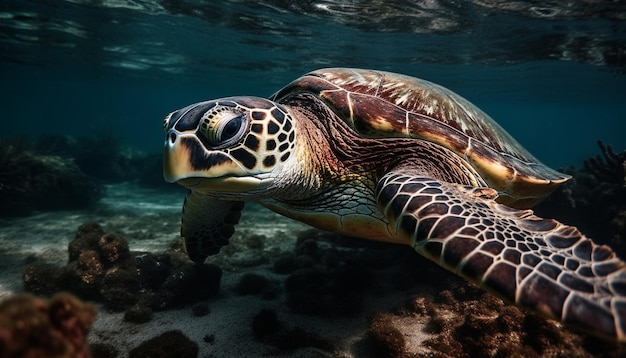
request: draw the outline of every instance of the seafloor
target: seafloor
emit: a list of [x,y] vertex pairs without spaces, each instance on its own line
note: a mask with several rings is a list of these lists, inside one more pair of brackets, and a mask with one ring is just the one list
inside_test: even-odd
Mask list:
[[[123,357],[142,342],[167,331],[178,330],[198,345],[198,357],[271,356],[317,357],[418,356],[442,357],[449,356],[560,356],[624,356],[625,348],[576,333],[558,323],[527,314],[468,284],[421,258],[409,248],[367,242],[318,232],[252,204],[247,206],[231,246],[208,260],[223,270],[219,293],[202,302],[154,312],[146,323],[129,323],[123,311],[117,312],[98,303],[98,315],[88,339],[95,357]],[[116,184],[106,186],[106,194],[95,208],[82,211],[41,212],[27,217],[1,220],[0,233],[1,260],[0,295],[5,297],[22,291],[22,275],[27,266],[42,262],[60,265],[67,263],[67,249],[79,226],[86,222],[96,222],[107,232],[115,232],[126,238],[131,251],[167,252],[178,239],[181,191],[148,189],[129,184]]]
[[[253,203],[247,205],[231,243],[201,266],[193,265],[181,251],[179,225],[184,191],[174,185],[153,184],[152,188],[119,180],[96,191],[99,199],[90,201],[89,209],[21,212],[21,216],[0,218],[0,302],[25,291],[46,297],[65,290],[88,302],[95,302],[98,311],[88,336],[92,357],[259,357],[263,356],[322,357],[626,357],[626,346],[601,340],[511,306],[420,257],[411,248],[344,237],[315,230],[271,212]],[[568,168],[574,178],[537,209],[537,213],[575,224],[592,237],[603,237],[624,258],[626,214],[626,152],[616,153],[601,144],[601,155],[587,161],[583,169]],[[9,199],[18,204],[24,188],[5,180],[3,210],[10,208]],[[59,196],[45,184],[32,182],[30,187]],[[11,324],[1,320],[7,308],[0,303],[0,330]],[[91,310],[86,309],[80,319],[89,322]],[[7,341],[0,332],[0,353]],[[56,205],[70,204],[67,195]],[[62,297],[58,301],[70,306],[72,301]],[[29,205],[41,205],[33,199]]]

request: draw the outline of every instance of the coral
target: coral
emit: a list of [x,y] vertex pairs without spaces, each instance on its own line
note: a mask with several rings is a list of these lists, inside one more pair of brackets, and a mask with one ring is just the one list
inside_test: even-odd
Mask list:
[[13,296],[0,303],[0,357],[28,357],[73,358],[90,357],[90,352],[86,340],[87,334],[91,328],[96,311],[92,305],[84,303],[69,294],[61,293],[48,300],[43,299],[28,295]]
[[594,175],[599,180],[610,183],[622,184],[622,186],[626,187],[626,150],[619,154],[614,152],[612,146],[606,145],[601,141],[597,141],[603,156],[595,156],[584,161],[584,166],[586,170]]
[[540,216],[553,217],[561,221],[577,227],[584,233],[598,243],[610,245],[622,258],[626,258],[626,227],[622,218],[626,216],[626,151],[615,153],[612,147],[598,142],[602,156],[596,156],[585,160],[582,169],[570,168],[562,169],[566,173],[572,175],[572,179],[564,184],[547,199],[534,208]]
[[107,264],[112,264],[118,262],[123,262],[128,259],[129,253],[129,247],[127,242],[124,238],[117,234],[111,233],[103,235],[99,240],[98,244],[102,257]]
[[44,263],[33,263],[26,267],[23,274],[24,287],[25,291],[29,292],[38,296],[48,296],[52,295],[60,290],[60,286],[59,285],[63,275],[65,274],[65,269],[56,265]]
[[96,223],[87,223],[82,225],[78,228],[74,239],[68,245],[69,263],[77,259],[82,251],[97,247],[97,244],[99,240],[105,233],[101,226]]
[[199,349],[197,343],[190,340],[179,330],[173,330],[152,338],[142,343],[130,351],[128,357],[131,358],[142,358],[146,357],[155,358],[168,358],[172,357],[181,358],[197,358]]
[[586,357],[590,356],[617,357],[626,353],[624,347],[597,339],[572,333],[566,328],[553,321],[544,319],[533,314],[523,312],[516,307],[505,304],[502,300],[471,286],[463,285],[459,282],[448,289],[435,294],[420,298],[404,315],[424,314],[428,317],[427,330],[432,336],[422,344],[433,351],[422,356],[441,357],[496,357],[515,356],[522,357],[573,356]]
[[132,169],[130,165],[131,156],[124,152],[120,138],[114,135],[111,130],[100,130],[89,136],[73,137],[61,134],[49,134],[43,135],[35,141],[36,148],[43,153],[57,155],[66,158],[72,159],[81,170],[87,174],[100,180],[107,182],[113,182],[127,180],[130,174],[128,169]]
[[[409,247],[357,240],[326,233],[320,234],[308,231],[301,234],[293,253],[279,257],[277,262],[287,258],[285,286],[287,304],[295,313],[325,317],[354,316],[362,317],[369,313],[368,309],[380,309],[366,304],[375,295],[413,297],[395,312],[373,313],[366,338],[354,347],[359,356],[418,357],[438,357],[509,356],[538,357],[542,356],[613,357],[624,356],[626,350],[622,346],[577,333],[557,322],[527,313],[476,287],[418,255]],[[253,323],[253,331],[256,338],[275,346],[286,329],[273,310],[259,312]],[[295,268],[300,258],[306,258],[312,265],[305,268]],[[315,244],[303,243],[315,239]]]
[[25,142],[4,140],[0,144],[0,216],[14,216],[25,215],[37,210],[52,210],[75,209],[88,207],[98,201],[102,194],[102,189],[81,171],[72,160],[52,155],[46,155],[39,153]]
[[154,294],[154,298],[153,309],[160,310],[184,306],[201,300],[205,300],[215,295],[219,290],[222,272],[220,268],[214,265],[206,264],[194,264],[189,261],[179,266],[173,268],[171,272],[159,288]]
[[66,135],[50,134],[43,135],[36,140],[34,147],[40,152],[47,155],[54,155],[74,161],[83,172],[101,181],[106,182],[137,181],[141,185],[153,187],[172,187],[162,179],[162,153],[145,153],[132,150],[124,146],[120,139],[109,130],[95,131],[93,136],[71,137]]
[[405,352],[406,343],[403,334],[398,329],[394,327],[389,317],[385,315],[377,315],[371,319],[368,332],[368,336],[370,340],[376,357],[386,357],[393,358],[402,356]]
[[115,311],[131,310],[127,315],[128,320],[137,322],[149,319],[152,310],[160,310],[178,307],[211,297],[219,291],[221,276],[221,269],[214,265],[197,265],[185,258],[178,251],[170,251],[160,255],[143,252],[130,251],[128,243],[119,233],[107,233],[98,224],[88,223],[79,227],[75,238],[68,245],[69,264],[62,267],[39,263],[34,263],[26,267],[23,277],[25,291],[41,294],[49,294],[62,290],[70,291],[81,297],[95,300],[103,303],[106,308]]

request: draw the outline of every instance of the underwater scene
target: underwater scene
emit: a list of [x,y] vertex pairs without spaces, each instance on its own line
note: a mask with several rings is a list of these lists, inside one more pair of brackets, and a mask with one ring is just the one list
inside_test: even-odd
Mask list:
[[392,0],[249,1],[155,0],[3,0],[0,4],[0,109],[0,357],[626,357],[626,193],[626,3],[618,1]]

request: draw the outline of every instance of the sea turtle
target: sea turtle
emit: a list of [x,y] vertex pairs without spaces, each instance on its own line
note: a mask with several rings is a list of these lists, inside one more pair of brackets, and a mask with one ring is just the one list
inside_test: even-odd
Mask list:
[[253,97],[231,97],[197,103],[169,114],[165,119],[164,178],[169,182],[175,182],[189,189],[184,204],[181,230],[189,257],[199,263],[228,243],[246,200],[255,201],[283,215],[323,229],[357,237],[410,245],[421,255],[513,303],[605,337],[626,342],[626,266],[609,247],[597,245],[573,227],[535,216],[528,208],[541,200],[569,177],[543,165],[485,113],[460,96],[434,83],[389,72],[342,68],[315,70],[293,81],[268,99]]

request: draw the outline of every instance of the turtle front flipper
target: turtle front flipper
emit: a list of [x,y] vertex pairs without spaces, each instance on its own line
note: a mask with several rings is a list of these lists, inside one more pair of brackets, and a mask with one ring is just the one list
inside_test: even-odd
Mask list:
[[489,188],[478,188],[440,182],[431,178],[404,174],[400,171],[387,173],[377,185],[377,204],[389,220],[389,229],[392,234],[411,243],[417,252],[470,281],[518,305],[606,338],[626,341],[626,264],[608,247],[595,244],[576,229],[553,220],[539,218],[529,210],[512,209],[493,201],[498,192]]
[[185,248],[190,259],[197,263],[202,263],[207,257],[218,253],[223,246],[228,245],[228,240],[234,233],[234,227],[239,221],[244,204],[244,201],[229,201],[221,200],[192,191],[189,191],[184,201],[182,218],[181,235],[184,239]]

